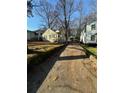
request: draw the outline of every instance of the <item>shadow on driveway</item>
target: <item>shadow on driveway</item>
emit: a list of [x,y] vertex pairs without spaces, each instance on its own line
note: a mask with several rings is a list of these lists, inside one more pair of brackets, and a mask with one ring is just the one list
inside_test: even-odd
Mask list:
[[[58,58],[61,53],[65,48],[65,45],[62,49],[61,47],[61,50],[56,50],[55,54],[54,52],[52,56],[48,58],[45,62],[41,62],[41,64],[39,65],[34,66],[34,69],[33,67],[31,71],[27,73],[27,93],[36,93],[36,92],[38,89],[42,84],[45,79],[52,68]],[[34,50],[33,52],[35,52]]]
[[58,61],[59,60],[74,60],[86,58],[88,57],[85,55],[80,55],[78,56],[67,56],[59,57]]

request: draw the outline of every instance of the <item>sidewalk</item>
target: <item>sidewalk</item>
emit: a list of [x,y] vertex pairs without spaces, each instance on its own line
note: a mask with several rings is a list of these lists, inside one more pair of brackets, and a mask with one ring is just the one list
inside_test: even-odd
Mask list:
[[44,81],[37,91],[37,93],[96,93],[96,77],[93,76],[87,69],[84,65],[83,63],[86,57],[86,55],[82,47],[78,45],[68,45],[65,49],[61,54],[57,61],[55,63],[53,67],[52,68]]

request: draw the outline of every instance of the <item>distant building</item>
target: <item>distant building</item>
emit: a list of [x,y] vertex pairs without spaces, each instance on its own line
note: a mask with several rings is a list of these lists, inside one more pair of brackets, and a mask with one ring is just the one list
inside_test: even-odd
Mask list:
[[73,29],[75,28],[71,29],[70,29],[68,37],[68,41],[70,42],[71,41],[75,41],[76,40],[77,30],[78,29]]
[[28,29],[27,34],[27,40],[29,41],[38,40],[42,40],[42,32],[43,34],[44,30],[42,30],[38,29],[40,30],[30,31]]
[[66,41],[64,30],[59,31],[59,30],[54,31],[50,29],[46,29],[48,30],[41,30],[31,31],[27,31],[27,40],[30,41],[34,41],[32,40],[38,41],[36,40],[40,41],[44,41],[53,42],[57,42],[62,43]]
[[64,30],[59,30],[55,31],[58,33],[58,42],[60,43],[64,43],[66,40],[65,34]]
[[35,34],[37,38],[37,40],[40,40],[41,42],[42,38],[42,34],[46,31],[44,30],[38,29],[40,30],[36,30],[35,33]]
[[42,39],[45,41],[53,42],[57,42],[58,40],[58,33],[50,29],[47,29],[42,35]]
[[28,30],[27,33],[27,40],[30,40],[28,41],[35,39],[36,37],[35,32],[31,31]]
[[80,42],[84,43],[85,44],[97,44],[97,32],[96,28],[97,24],[96,25],[96,20],[91,22],[90,22],[86,24],[85,25],[82,32],[81,33],[80,38]]

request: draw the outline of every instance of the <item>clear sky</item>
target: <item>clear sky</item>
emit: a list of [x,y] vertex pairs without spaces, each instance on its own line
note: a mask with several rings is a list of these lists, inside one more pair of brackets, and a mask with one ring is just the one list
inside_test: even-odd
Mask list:
[[[34,17],[30,17],[30,19],[28,16],[27,21],[27,29],[33,31],[38,29],[42,27],[40,27],[41,20],[39,16],[35,14],[34,13]],[[89,10],[89,4],[90,0],[83,0],[84,5],[84,9],[85,15],[88,14]],[[55,4],[57,1],[58,0],[49,0],[50,3]],[[79,0],[75,0],[77,1]],[[76,14],[75,15],[76,17]]]

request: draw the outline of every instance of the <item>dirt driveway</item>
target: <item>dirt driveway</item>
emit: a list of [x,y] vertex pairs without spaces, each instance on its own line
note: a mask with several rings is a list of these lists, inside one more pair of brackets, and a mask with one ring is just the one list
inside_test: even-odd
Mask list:
[[97,82],[96,81],[96,75],[92,74],[92,70],[90,70],[85,66],[84,62],[87,63],[85,62],[89,59],[85,57],[87,56],[86,55],[82,47],[78,45],[68,45],[57,60],[49,72],[42,84],[37,91],[37,93],[97,93],[96,90],[97,90],[96,87]]

